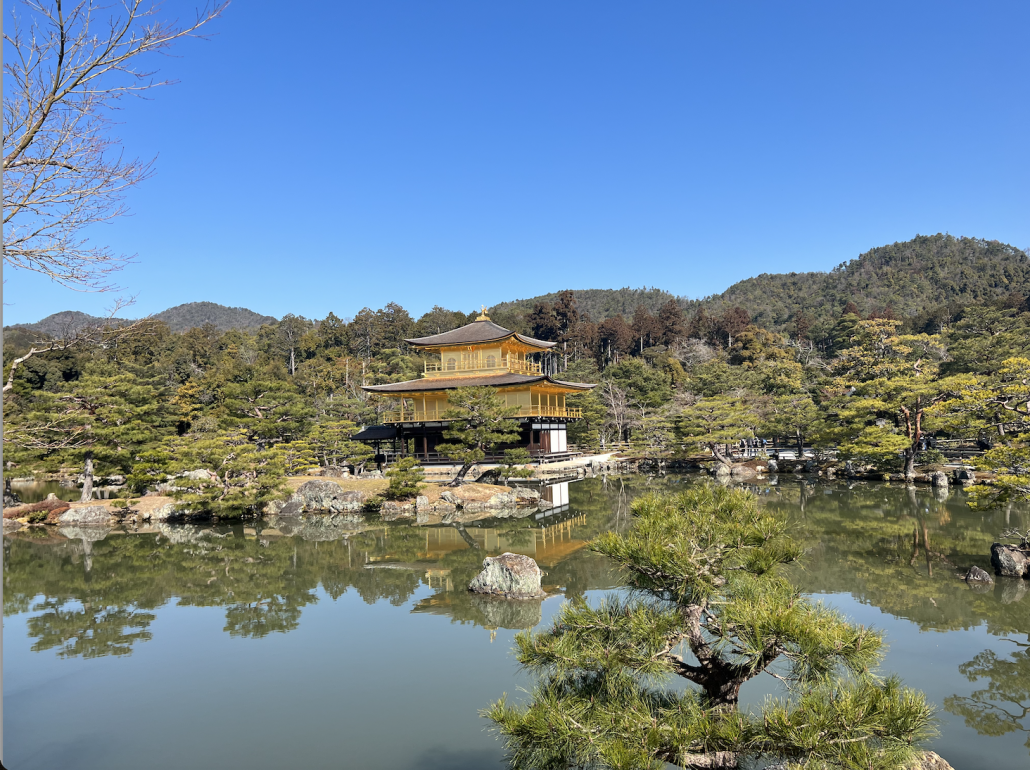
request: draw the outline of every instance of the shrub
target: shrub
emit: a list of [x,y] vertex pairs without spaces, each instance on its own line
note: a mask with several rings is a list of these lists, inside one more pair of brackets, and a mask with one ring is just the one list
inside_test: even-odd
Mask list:
[[414,457],[406,457],[399,460],[393,469],[387,471],[385,475],[389,480],[389,486],[382,495],[387,499],[394,500],[410,498],[416,496],[422,487],[421,483],[424,477],[423,469]]
[[379,512],[384,502],[384,498],[377,495],[376,496],[372,496],[365,500],[363,505],[363,509],[368,512]]
[[919,453],[917,457],[917,464],[922,465],[942,465],[946,463],[947,459],[941,451],[937,449],[928,449]]

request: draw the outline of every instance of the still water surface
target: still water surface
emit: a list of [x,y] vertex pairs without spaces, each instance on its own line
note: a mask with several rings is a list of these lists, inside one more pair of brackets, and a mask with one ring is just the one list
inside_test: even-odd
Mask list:
[[[265,521],[235,526],[159,526],[146,531],[98,535],[85,530],[23,531],[4,537],[4,760],[12,770],[159,768],[452,768],[462,770],[502,767],[503,749],[476,713],[505,691],[515,696],[529,684],[510,655],[515,630],[548,621],[566,595],[599,598],[619,581],[607,561],[582,547],[598,532],[626,525],[628,502],[647,488],[678,488],[692,479],[633,477],[577,481],[569,486],[570,504],[551,515],[472,522],[462,527]],[[1004,527],[1030,527],[1030,513],[1024,506],[984,514],[968,510],[961,490],[939,500],[930,490],[871,484],[813,484],[784,479],[754,487],[765,504],[788,513],[810,552],[793,579],[858,622],[885,629],[891,648],[883,670],[897,672],[939,705],[942,735],[933,746],[957,768],[1024,768],[1030,766],[1030,581],[1001,580],[987,591],[972,590],[955,575],[974,564],[989,569],[989,546]],[[526,552],[540,563],[551,598],[529,604],[491,601],[464,591],[486,554]],[[743,699],[753,704],[775,689],[769,677],[747,684]]]

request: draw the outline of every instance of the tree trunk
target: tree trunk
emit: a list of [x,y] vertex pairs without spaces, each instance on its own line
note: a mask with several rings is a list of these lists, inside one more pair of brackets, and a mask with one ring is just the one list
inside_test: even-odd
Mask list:
[[710,442],[708,446],[713,456],[718,463],[725,465],[732,465],[732,460],[725,455],[719,448],[718,443]]
[[799,430],[796,434],[797,450],[797,457],[799,460],[803,459],[804,453],[804,439],[803,435]]
[[85,453],[84,472],[84,480],[80,502],[87,502],[92,499],[93,489],[93,474],[94,470],[93,463],[93,454],[90,449]]
[[915,468],[916,450],[913,446],[905,449],[904,454],[905,461],[904,468],[904,475],[906,480],[910,481],[914,480],[915,474]]
[[449,485],[450,486],[456,487],[461,485],[466,475],[475,463],[465,462],[454,479]]

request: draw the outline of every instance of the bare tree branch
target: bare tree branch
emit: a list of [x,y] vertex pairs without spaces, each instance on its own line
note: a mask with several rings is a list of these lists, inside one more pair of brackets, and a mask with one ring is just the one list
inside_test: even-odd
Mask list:
[[4,38],[3,243],[5,265],[42,274],[70,289],[82,291],[112,291],[111,274],[131,262],[131,257],[112,253],[109,248],[94,246],[81,234],[84,228],[127,213],[122,201],[127,190],[150,176],[153,162],[124,158],[111,131],[119,98],[171,82],[154,80],[154,73],[136,67],[141,55],[166,51],[181,37],[200,37],[198,29],[223,13],[228,2],[217,2],[198,11],[195,20],[185,25],[154,20],[160,6],[151,0],[126,0],[107,6],[95,0],[22,0],[14,5]]

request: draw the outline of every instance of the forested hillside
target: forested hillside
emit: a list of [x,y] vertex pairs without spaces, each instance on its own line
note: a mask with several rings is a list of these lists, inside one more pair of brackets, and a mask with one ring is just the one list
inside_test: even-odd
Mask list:
[[847,303],[853,302],[861,314],[887,314],[900,318],[929,320],[954,316],[958,307],[984,303],[1012,294],[1026,295],[1030,290],[1030,260],[1023,251],[999,242],[937,234],[933,236],[918,236],[910,241],[875,248],[827,273],[819,272],[778,274],[764,274],[739,282],[720,294],[705,299],[700,304],[712,313],[736,306],[744,307],[757,325],[776,331],[790,331],[799,313],[806,317],[816,335],[827,332]]
[[69,337],[74,335],[84,328],[110,323],[122,323],[125,319],[110,319],[92,316],[78,311],[62,311],[46,317],[35,323],[14,325],[9,328],[27,331],[57,339]]
[[[792,332],[800,319],[814,338],[825,337],[847,303],[852,302],[861,314],[887,315],[908,320],[911,328],[947,324],[962,306],[987,302],[1012,294],[1030,293],[1030,260],[1024,251],[1000,242],[938,234],[875,248],[827,272],[764,274],[735,283],[724,292],[698,300],[675,296],[661,289],[573,290],[578,309],[596,323],[620,314],[629,319],[640,305],[652,314],[673,297],[690,314],[703,307],[708,315],[717,315],[737,306],[745,309],[755,324],[774,331]],[[496,305],[494,312],[527,314],[540,303],[554,304],[559,294],[555,293]]]
[[166,323],[171,331],[177,332],[212,324],[220,331],[226,331],[231,329],[244,330],[254,330],[265,324],[273,324],[277,322],[276,318],[259,314],[245,308],[225,306],[210,302],[194,302],[176,306],[155,315],[154,319]]
[[[595,289],[573,290],[579,312],[587,316],[596,322],[621,314],[628,317],[634,313],[637,307],[642,306],[652,313],[656,313],[659,308],[670,300],[678,298],[667,291],[653,287],[649,288],[634,289],[628,288],[618,289]],[[499,314],[519,313],[528,314],[537,304],[542,302],[553,305],[558,300],[559,292],[554,292],[529,299],[523,299],[500,303],[491,308],[492,312]]]
[[[261,315],[245,308],[229,307],[210,302],[195,302],[180,305],[161,312],[153,316],[153,320],[162,321],[172,332],[180,332],[210,324],[220,331],[237,330],[255,330],[266,324],[276,324],[277,318]],[[87,328],[112,324],[116,325],[129,323],[129,319],[96,317],[77,311],[60,311],[35,323],[14,325],[9,328],[57,339],[67,339]],[[15,337],[20,340],[26,335],[20,334]]]

